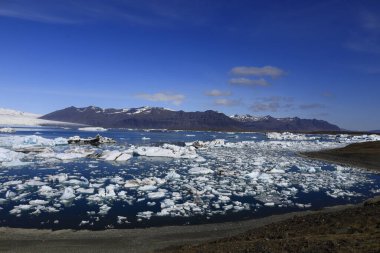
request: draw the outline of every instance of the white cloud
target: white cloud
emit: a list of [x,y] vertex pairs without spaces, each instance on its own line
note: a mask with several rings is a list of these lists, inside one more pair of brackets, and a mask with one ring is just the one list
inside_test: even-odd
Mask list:
[[221,99],[217,99],[214,101],[214,105],[221,106],[235,106],[241,104],[241,101],[239,100],[228,99],[224,98],[219,98]]
[[325,93],[324,91],[321,95],[322,97],[329,98],[334,98],[335,96],[335,94],[331,92],[327,91]]
[[249,107],[254,112],[276,112],[280,110],[288,110],[293,108],[294,107],[293,98],[287,97],[274,96],[272,97],[265,97],[258,99],[259,100]]
[[222,91],[215,89],[212,90],[205,93],[208,96],[214,97],[229,96],[231,95],[231,92],[229,91]]
[[137,94],[136,97],[141,99],[150,101],[159,102],[169,102],[175,105],[179,105],[182,104],[185,98],[186,97],[182,94],[162,93],[156,93],[152,94],[144,93],[140,93],[142,94]]
[[318,103],[311,103],[309,104],[303,104],[299,105],[299,108],[303,110],[307,110],[318,109],[325,108],[326,106],[322,104]]
[[237,75],[257,76],[269,76],[273,78],[277,78],[282,76],[286,74],[285,71],[279,68],[271,66],[258,67],[250,66],[239,66],[231,69],[231,73]]
[[262,87],[268,86],[271,84],[263,78],[259,79],[251,79],[242,77],[240,78],[233,78],[229,80],[229,83],[233,85],[250,86],[264,86]]
[[364,12],[358,17],[360,18],[356,28],[351,33],[351,35],[345,45],[348,48],[355,51],[369,53],[373,53],[380,54],[380,15],[376,13],[372,12]]
[[33,1],[15,0],[10,1],[5,1],[5,3],[0,5],[0,17],[5,17],[25,20],[39,22],[59,24],[72,24],[81,22],[83,15],[80,16],[81,12],[78,10],[82,8],[74,8],[78,6],[78,5],[72,1],[49,1],[37,0]]

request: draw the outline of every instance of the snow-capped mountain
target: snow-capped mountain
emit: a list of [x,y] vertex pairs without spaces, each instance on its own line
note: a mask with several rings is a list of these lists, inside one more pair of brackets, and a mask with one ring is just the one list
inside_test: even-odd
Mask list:
[[206,130],[229,131],[339,131],[340,128],[325,121],[313,119],[287,118],[276,119],[270,116],[260,117],[256,117],[249,115],[236,115],[229,117],[222,113],[210,110],[202,112],[194,112],[174,111],[166,108],[156,107],[143,107],[123,109],[115,109],[111,108],[105,109],[99,107],[91,106],[82,108],[72,107],[67,108],[50,113],[41,117],[43,119],[70,122],[109,128],[139,128],[189,130]]
[[269,120],[273,119],[274,120],[285,122],[289,122],[293,121],[297,119],[297,117],[291,117],[279,118],[275,118],[269,115],[261,117],[253,116],[249,114],[245,114],[241,115],[236,114],[229,117],[233,119],[242,122],[253,122]]
[[259,117],[253,116],[249,114],[245,114],[241,115],[236,114],[229,117],[231,118],[238,121],[243,122],[252,122],[256,121],[265,120],[269,118],[271,118],[271,116],[267,115],[269,116]]
[[236,115],[231,116],[230,118],[242,123],[246,127],[250,129],[254,129],[258,131],[339,131],[340,129],[339,127],[328,122],[323,120],[311,119],[302,119],[297,117],[275,118],[269,115],[262,117],[258,117],[247,114],[243,115]]
[[122,114],[131,115],[144,114],[148,114],[153,110],[172,111],[174,110],[160,107],[151,107],[147,106],[135,108],[127,108],[119,109],[109,108],[105,109],[98,107],[94,106],[90,106],[88,107],[81,108],[77,108],[75,109],[79,112],[91,112],[109,114]]
[[165,129],[188,130],[241,130],[241,123],[234,120],[223,114],[211,110],[203,112],[194,112],[174,111],[166,108],[158,107],[143,107],[123,109],[112,109],[114,108],[105,109],[93,106],[82,108],[70,107],[44,115],[42,119],[54,120],[78,123],[109,128],[126,128]]

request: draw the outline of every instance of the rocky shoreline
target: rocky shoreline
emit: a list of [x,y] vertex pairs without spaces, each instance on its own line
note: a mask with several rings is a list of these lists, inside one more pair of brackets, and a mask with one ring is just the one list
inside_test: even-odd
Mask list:
[[307,211],[283,214],[257,219],[235,222],[185,226],[176,226],[156,227],[145,229],[134,229],[94,231],[82,230],[61,230],[55,231],[47,230],[10,228],[6,227],[0,228],[0,252],[48,252],[53,251],[57,253],[73,252],[321,252],[320,248],[325,252],[378,252],[380,248],[378,241],[380,237],[380,198],[378,197],[356,205],[347,205],[330,207],[319,211]]
[[328,208],[321,211],[306,215],[295,215],[288,219],[252,229],[238,235],[195,245],[190,245],[166,248],[158,252],[180,252],[184,253],[201,252],[275,252],[367,252],[380,252],[380,245],[379,241],[380,237],[380,198],[374,198],[359,205],[336,208]]

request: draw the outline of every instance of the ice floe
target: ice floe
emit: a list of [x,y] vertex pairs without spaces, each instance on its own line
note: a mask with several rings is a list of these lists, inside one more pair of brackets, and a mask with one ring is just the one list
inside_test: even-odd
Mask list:
[[185,147],[182,147],[170,144],[164,144],[160,147],[153,147],[143,146],[135,148],[133,151],[134,154],[139,156],[158,157],[180,158],[189,159],[197,158],[198,156],[194,147],[189,146]]
[[15,152],[11,150],[3,148],[0,147],[0,166],[9,167],[11,167],[23,165],[26,163],[21,161],[24,157],[25,159],[25,155],[21,153]]
[[75,198],[75,192],[73,188],[71,187],[66,187],[64,190],[63,194],[61,195],[60,199],[64,201],[70,200],[74,198]]
[[0,133],[14,133],[17,131],[15,129],[11,128],[0,128]]
[[131,152],[125,151],[126,152],[122,152],[115,150],[111,150],[113,151],[105,150],[100,157],[100,159],[103,159],[107,161],[125,161],[129,160],[133,156]]
[[108,137],[104,137],[98,134],[93,138],[82,138],[79,136],[75,136],[68,138],[67,142],[69,143],[67,144],[84,144],[97,145],[104,144],[115,143],[117,142],[113,139]]
[[101,127],[81,127],[83,128],[78,128],[78,130],[82,131],[97,132],[103,132],[108,131],[108,129]]
[[208,168],[202,167],[194,167],[189,170],[189,174],[209,174],[214,172],[214,171]]
[[10,136],[0,137],[0,147],[4,147],[19,148],[35,146],[47,146],[66,145],[67,143],[67,139],[61,137],[53,139],[49,139],[41,137],[42,136],[32,135],[24,136],[12,135],[14,136]]

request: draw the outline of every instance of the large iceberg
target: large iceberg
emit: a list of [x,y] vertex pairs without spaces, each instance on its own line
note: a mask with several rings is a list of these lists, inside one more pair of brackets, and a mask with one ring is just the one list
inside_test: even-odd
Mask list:
[[14,133],[17,131],[15,129],[11,128],[0,128],[0,133]]
[[25,156],[23,153],[15,152],[11,150],[3,148],[0,147],[0,166],[8,167],[15,166],[23,165],[26,163],[21,161]]
[[168,144],[163,144],[162,147],[153,147],[143,146],[135,148],[133,151],[134,154],[139,156],[158,157],[180,158],[189,159],[193,159],[198,157],[197,153],[195,148],[191,146],[182,147],[174,145]]
[[33,135],[29,135],[27,136],[12,136],[0,137],[0,147],[10,147],[15,149],[17,148],[21,148],[35,146],[49,146],[66,145],[68,144],[67,139],[61,137],[53,139],[49,139],[41,137],[42,136]]
[[101,127],[81,127],[83,128],[78,128],[78,130],[82,131],[97,132],[101,132],[108,131],[108,129]]
[[116,143],[116,141],[111,138],[101,136],[98,134],[93,138],[82,138],[79,136],[75,136],[71,137],[67,140],[69,144],[85,144],[96,145],[112,143]]

